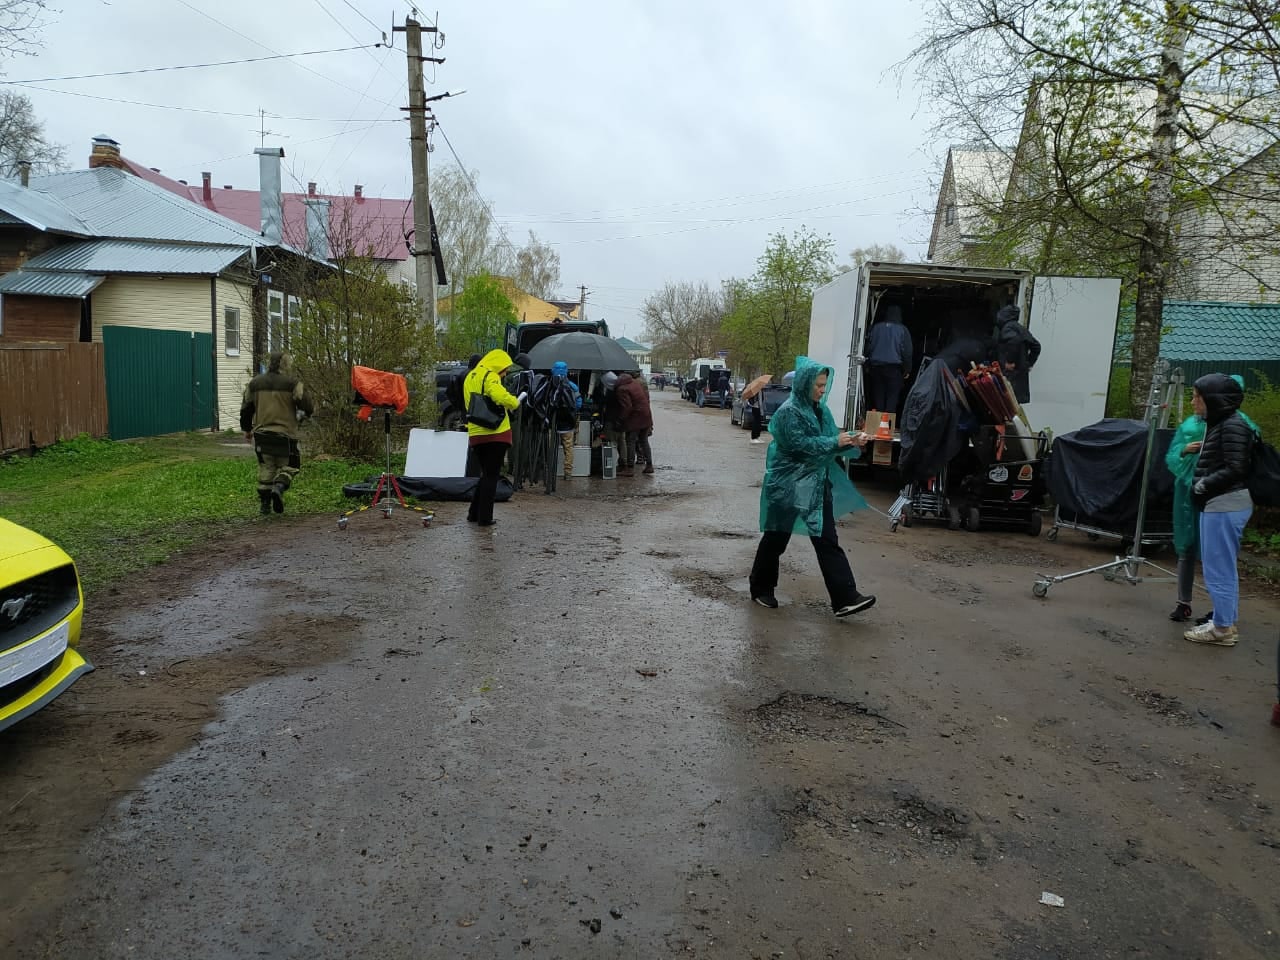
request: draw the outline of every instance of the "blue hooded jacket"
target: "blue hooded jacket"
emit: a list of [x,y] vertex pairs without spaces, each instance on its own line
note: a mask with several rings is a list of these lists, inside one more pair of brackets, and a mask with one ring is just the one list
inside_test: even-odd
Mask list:
[[827,482],[831,485],[833,516],[837,518],[868,505],[850,481],[840,458],[860,458],[861,450],[855,446],[840,449],[838,442],[839,429],[827,404],[826,393],[818,402],[812,401],[812,392],[819,375],[825,372],[830,379],[831,369],[801,356],[796,359],[796,372],[790,396],[773,415],[769,428],[773,439],[768,451],[760,504],[760,527],[762,531],[792,532],[813,537],[822,536],[823,504]]

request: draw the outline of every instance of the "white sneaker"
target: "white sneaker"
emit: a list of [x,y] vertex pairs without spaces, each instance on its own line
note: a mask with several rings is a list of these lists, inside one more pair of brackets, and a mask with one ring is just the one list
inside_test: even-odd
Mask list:
[[764,441],[758,438],[754,439],[753,439],[749,442],[752,444],[760,444],[764,443]]
[[1211,621],[1195,627],[1184,632],[1184,638],[1190,642],[1227,647],[1235,646],[1238,641],[1238,632],[1235,626],[1220,628],[1215,626]]

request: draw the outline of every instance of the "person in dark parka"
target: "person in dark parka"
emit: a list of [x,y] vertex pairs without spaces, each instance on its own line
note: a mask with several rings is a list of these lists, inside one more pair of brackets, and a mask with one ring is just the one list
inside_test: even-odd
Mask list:
[[1193,410],[1205,419],[1206,429],[1192,481],[1192,502],[1200,512],[1200,557],[1205,584],[1213,603],[1213,619],[1184,633],[1184,637],[1191,642],[1230,647],[1237,643],[1238,587],[1237,557],[1244,529],[1252,513],[1253,504],[1247,484],[1255,434],[1238,411],[1243,401],[1243,388],[1232,378],[1222,374],[1209,374],[1194,381]]
[[996,354],[1020,404],[1030,402],[1029,373],[1037,361],[1041,351],[1041,345],[1034,335],[1019,321],[1020,309],[1014,305],[1007,305],[999,310],[996,317],[998,329],[996,341]]
[[240,411],[240,425],[246,440],[253,445],[258,462],[257,487],[261,514],[284,513],[284,493],[288,490],[300,467],[298,428],[300,420],[314,412],[313,402],[301,380],[293,373],[291,359],[287,353],[278,351],[270,354],[267,371],[252,378],[246,386]]

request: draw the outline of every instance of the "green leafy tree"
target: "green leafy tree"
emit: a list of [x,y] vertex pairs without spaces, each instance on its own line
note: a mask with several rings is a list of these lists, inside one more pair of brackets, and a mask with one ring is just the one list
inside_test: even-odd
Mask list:
[[1274,3],[1232,0],[932,0],[928,36],[911,56],[942,119],[937,132],[943,140],[971,142],[1006,150],[1013,167],[1008,187],[990,211],[994,225],[985,255],[1044,271],[1120,274],[1135,305],[1129,403],[1135,413],[1145,402],[1158,349],[1164,297],[1198,274],[1232,272],[1256,280],[1260,291],[1275,283],[1264,268],[1276,254],[1278,173],[1274,145],[1280,133],[1276,78],[1280,65],[1280,20]]
[[812,296],[814,289],[830,280],[835,272],[833,241],[803,226],[790,237],[781,232],[771,236],[765,251],[757,261],[757,270],[748,280],[732,282],[727,296],[731,306],[725,318],[724,329],[729,338],[734,362],[738,369],[759,370],[777,375],[793,368],[794,358],[807,350]]
[[473,353],[485,353],[501,345],[507,323],[518,323],[518,315],[515,307],[498,280],[486,273],[468,279],[462,292],[452,301],[444,336],[444,347],[447,355],[461,359]]

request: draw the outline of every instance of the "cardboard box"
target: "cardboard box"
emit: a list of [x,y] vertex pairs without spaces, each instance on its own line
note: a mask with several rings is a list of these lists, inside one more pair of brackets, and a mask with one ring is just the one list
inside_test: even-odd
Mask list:
[[873,465],[891,465],[893,461],[893,449],[894,445],[892,441],[877,440],[872,442],[872,457],[871,461]]
[[[878,434],[881,424],[882,418],[882,413],[874,410],[868,410],[865,416],[863,428],[864,431],[874,437]],[[896,427],[896,414],[888,413],[889,430],[891,435],[896,438],[898,435]]]

